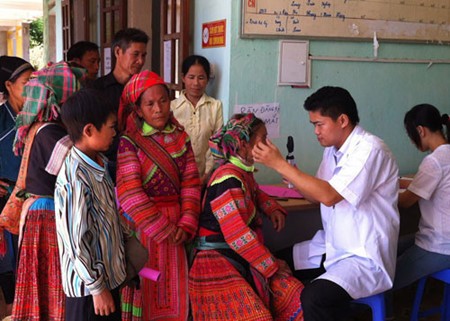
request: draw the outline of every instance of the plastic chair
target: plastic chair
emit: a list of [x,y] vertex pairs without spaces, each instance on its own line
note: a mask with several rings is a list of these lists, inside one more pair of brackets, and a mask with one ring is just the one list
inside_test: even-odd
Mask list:
[[358,299],[353,301],[355,303],[362,304],[370,306],[370,307],[372,311],[372,320],[375,321],[385,321],[385,302],[384,293],[380,293],[375,295],[363,298]]
[[[446,269],[432,274],[421,279],[419,281],[415,297],[411,314],[411,321],[418,321],[419,318],[440,313],[441,315],[441,321],[450,321],[450,269]],[[426,281],[428,277],[432,277],[445,283],[444,288],[444,297],[440,306],[428,309],[424,311],[420,311],[420,306],[425,286]]]

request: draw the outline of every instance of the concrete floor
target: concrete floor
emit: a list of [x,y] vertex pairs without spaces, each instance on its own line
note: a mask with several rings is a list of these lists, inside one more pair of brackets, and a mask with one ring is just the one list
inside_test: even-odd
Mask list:
[[[394,305],[395,321],[410,321],[410,313],[415,294],[416,286],[412,285],[398,291],[394,295]],[[443,283],[435,280],[428,280],[426,286],[422,304],[422,308],[430,308],[439,305],[443,296]],[[354,316],[347,321],[372,321],[372,317],[370,309],[360,305],[360,309],[357,309]],[[5,306],[2,293],[0,290],[0,318],[4,316]],[[440,315],[437,315],[422,319],[420,321],[440,321]],[[6,318],[1,321],[6,321],[10,318]]]
[[[410,315],[416,291],[416,283],[403,289],[399,290],[394,293],[394,313],[395,321],[410,321]],[[429,279],[426,284],[421,307],[423,309],[439,306],[443,297],[443,283],[437,280]],[[365,309],[352,319],[348,321],[371,321],[372,317],[370,309]],[[441,321],[440,315],[434,315],[426,318],[419,319],[422,321]]]
[[6,317],[5,319],[5,315],[6,309],[3,294],[3,293],[0,289],[0,320],[4,321],[8,321],[10,320],[9,317]]

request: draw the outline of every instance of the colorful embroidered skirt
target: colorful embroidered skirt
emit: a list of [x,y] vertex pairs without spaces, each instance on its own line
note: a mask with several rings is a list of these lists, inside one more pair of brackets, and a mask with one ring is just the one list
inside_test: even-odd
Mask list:
[[142,303],[141,290],[128,286],[127,286],[122,289],[121,294],[121,298],[122,306],[121,304],[122,314],[122,321],[143,321],[142,314]]
[[[142,233],[138,233],[141,241],[147,248],[149,252],[149,260],[145,266],[160,271],[160,279],[156,282],[142,278],[140,284],[141,290],[126,288],[122,289],[122,319],[125,321],[149,321],[153,320],[178,321],[184,321],[188,319],[189,309],[188,286],[188,268],[186,251],[184,245],[180,245],[176,246],[171,242],[169,237],[162,242],[158,243],[147,237]],[[164,207],[159,208],[160,213],[168,217],[171,222],[178,222],[180,213],[178,204],[164,203]],[[163,200],[159,200],[158,205],[163,204]]]
[[54,215],[54,204],[53,199],[47,198],[37,198],[30,207],[28,212],[23,230],[22,239],[19,251],[19,258],[17,270],[16,292],[13,307],[12,321],[64,321],[65,296],[62,288],[60,264]]
[[195,321],[212,320],[266,321],[271,320],[303,320],[303,313],[301,309],[300,296],[303,286],[301,282],[291,276],[286,277],[275,274],[271,279],[269,286],[272,293],[270,300],[272,305],[268,308],[252,287],[222,254],[214,250],[204,250],[197,253],[189,274],[189,292],[191,303],[192,314]]

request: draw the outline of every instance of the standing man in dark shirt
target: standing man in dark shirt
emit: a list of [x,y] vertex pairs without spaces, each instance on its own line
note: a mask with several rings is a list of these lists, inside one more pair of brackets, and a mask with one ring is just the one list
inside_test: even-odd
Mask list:
[[[102,90],[108,98],[114,108],[115,113],[117,113],[121,94],[125,85],[133,75],[140,72],[145,62],[147,51],[147,45],[149,38],[145,32],[139,29],[133,28],[127,28],[119,31],[114,35],[111,48],[113,61],[113,70],[108,74],[99,78],[93,83],[92,87]],[[110,149],[105,154],[109,160],[108,166],[110,174],[115,184],[116,172],[116,161],[119,135],[116,136]]]
[[74,62],[85,68],[88,72],[87,77],[90,81],[97,79],[97,75],[99,70],[100,62],[100,55],[98,45],[92,42],[88,41],[79,41],[70,47],[67,53],[67,61]]

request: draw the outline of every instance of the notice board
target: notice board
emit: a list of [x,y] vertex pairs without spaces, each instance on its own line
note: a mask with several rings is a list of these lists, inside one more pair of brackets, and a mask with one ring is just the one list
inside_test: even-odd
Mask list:
[[242,21],[241,36],[246,37],[262,37],[266,36],[312,38],[352,39],[356,40],[373,39],[375,31],[379,40],[450,43],[450,0],[242,0]]

